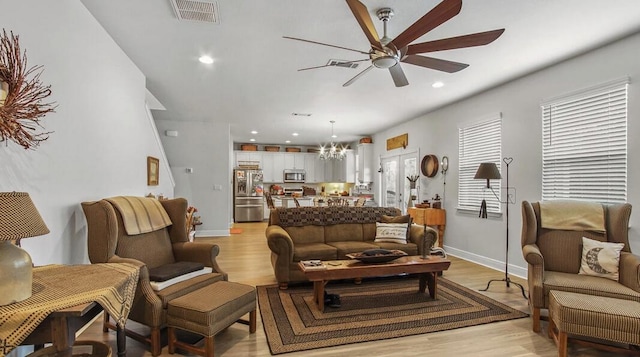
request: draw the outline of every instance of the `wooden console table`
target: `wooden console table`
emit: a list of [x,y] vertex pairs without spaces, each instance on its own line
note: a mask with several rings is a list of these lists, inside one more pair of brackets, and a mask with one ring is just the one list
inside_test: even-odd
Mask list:
[[428,208],[414,208],[408,208],[408,214],[413,218],[413,223],[421,225],[434,226],[438,231],[438,241],[437,245],[441,248],[443,247],[443,241],[444,233],[446,225],[446,210],[442,209]]
[[[77,326],[69,323],[68,318],[75,316],[80,318],[94,315],[102,309],[115,318],[119,326],[124,327],[132,304],[139,275],[138,267],[127,264],[93,264],[89,265],[52,265],[33,268],[33,293],[31,297],[22,301],[0,307],[0,357],[4,356],[20,344],[27,343],[41,344],[45,342],[52,342],[58,352],[69,354],[75,335],[70,331]],[[124,339],[118,341],[119,356],[125,356]],[[48,327],[53,333],[45,333]],[[44,328],[45,335],[39,333]],[[41,326],[47,323],[51,326]]]

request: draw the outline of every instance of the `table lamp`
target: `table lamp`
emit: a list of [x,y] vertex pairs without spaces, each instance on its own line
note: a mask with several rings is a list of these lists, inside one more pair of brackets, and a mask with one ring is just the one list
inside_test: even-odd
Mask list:
[[23,192],[0,192],[0,307],[27,299],[32,295],[32,260],[27,252],[10,241],[43,235],[49,233],[48,229],[28,194]]

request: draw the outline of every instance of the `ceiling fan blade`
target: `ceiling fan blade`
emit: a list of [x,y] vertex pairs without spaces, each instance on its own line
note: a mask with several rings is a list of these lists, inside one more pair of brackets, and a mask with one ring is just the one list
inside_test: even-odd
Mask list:
[[408,55],[431,52],[455,49],[470,47],[481,46],[488,44],[492,42],[502,35],[505,29],[496,30],[478,33],[449,38],[410,45],[408,47]]
[[360,54],[369,55],[369,52],[362,51],[354,49],[324,43],[303,39],[286,36],[283,36],[283,38],[305,42],[322,45],[330,47],[338,48],[340,49],[352,51],[360,53]]
[[397,48],[401,48],[406,46],[416,39],[420,37],[455,16],[460,12],[462,5],[462,0],[444,0],[394,39],[392,41]]
[[366,36],[372,47],[376,49],[382,50],[382,46],[377,32],[370,16],[368,10],[364,4],[357,0],[346,0],[348,5],[356,19]]
[[[329,67],[337,67],[337,66],[329,64],[327,64],[325,65],[317,66],[299,69],[298,70],[298,71],[302,71],[315,69]],[[340,62],[343,63],[355,63],[360,62],[367,61],[371,60],[368,58],[366,59],[359,60]]]
[[435,58],[416,55],[408,55],[401,61],[403,62],[419,66],[449,73],[457,72],[469,66],[468,64],[444,60]]
[[402,87],[408,85],[409,83],[401,67],[400,63],[397,63],[397,64],[389,68],[390,73],[392,77],[396,87]]
[[343,87],[346,87],[350,85],[373,68],[373,64],[362,71],[345,83],[344,82]]

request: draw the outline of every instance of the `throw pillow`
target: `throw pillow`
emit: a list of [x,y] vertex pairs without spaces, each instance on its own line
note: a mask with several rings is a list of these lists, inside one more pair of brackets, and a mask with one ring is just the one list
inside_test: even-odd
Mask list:
[[583,247],[581,265],[579,274],[602,277],[617,281],[619,277],[619,265],[620,253],[624,246],[624,243],[618,243],[602,242],[583,237]]
[[381,224],[382,223],[407,223],[406,238],[407,242],[410,238],[410,230],[412,223],[412,219],[410,215],[396,216],[394,216],[382,215],[380,219]]
[[375,243],[384,242],[396,243],[403,244],[407,244],[407,237],[406,235],[408,223],[384,223],[376,222],[376,235],[374,241]]

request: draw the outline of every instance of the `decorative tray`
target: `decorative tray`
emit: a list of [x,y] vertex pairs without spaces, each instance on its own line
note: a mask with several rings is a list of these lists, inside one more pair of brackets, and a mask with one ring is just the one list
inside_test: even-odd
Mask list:
[[399,250],[372,249],[361,252],[357,253],[346,254],[347,258],[358,260],[364,263],[385,263],[404,256],[409,255],[403,251]]

